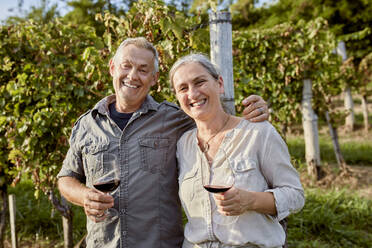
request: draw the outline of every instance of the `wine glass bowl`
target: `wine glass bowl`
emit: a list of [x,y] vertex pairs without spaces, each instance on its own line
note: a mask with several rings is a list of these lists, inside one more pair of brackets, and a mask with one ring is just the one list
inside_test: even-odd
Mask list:
[[[204,189],[213,194],[222,194],[224,193],[233,187],[235,181],[235,177],[234,172],[230,164],[229,158],[227,156],[225,151],[221,148],[220,150],[222,150],[224,155],[224,159],[218,160],[210,164],[207,164],[208,171],[207,175],[202,176],[203,185]],[[212,208],[212,221],[217,224],[222,225],[226,225],[234,223],[238,217],[236,216],[227,216],[222,214],[218,212],[217,204],[216,203],[213,210]]]
[[[108,194],[112,195],[119,186],[120,184],[120,176],[119,169],[117,165],[117,163],[113,162],[111,163],[107,163],[105,164],[105,168],[106,170],[101,175],[94,178],[93,183],[93,187],[98,190],[106,194]],[[110,208],[105,211],[105,213],[106,219],[111,218],[118,215],[118,211],[114,208]]]

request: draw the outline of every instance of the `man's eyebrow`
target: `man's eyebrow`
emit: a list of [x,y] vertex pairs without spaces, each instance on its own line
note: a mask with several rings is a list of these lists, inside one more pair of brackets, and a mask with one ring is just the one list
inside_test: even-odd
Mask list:
[[197,81],[201,79],[205,79],[205,75],[202,75],[198,76],[191,80],[193,81]]

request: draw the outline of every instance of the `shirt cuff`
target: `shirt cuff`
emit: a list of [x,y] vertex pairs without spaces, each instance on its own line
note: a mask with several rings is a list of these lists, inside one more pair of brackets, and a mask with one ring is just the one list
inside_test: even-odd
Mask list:
[[277,215],[271,217],[278,219],[276,220],[280,221],[288,216],[290,213],[288,206],[286,202],[286,198],[285,197],[281,192],[274,189],[269,189],[264,192],[269,192],[273,193],[274,197]]

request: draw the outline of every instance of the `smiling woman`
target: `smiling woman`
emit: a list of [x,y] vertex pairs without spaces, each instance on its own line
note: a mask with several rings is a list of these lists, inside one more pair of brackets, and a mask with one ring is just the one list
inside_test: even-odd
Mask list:
[[[207,247],[272,247],[279,248],[285,244],[286,237],[284,229],[279,222],[292,213],[300,210],[304,204],[304,192],[297,173],[290,162],[290,156],[285,143],[271,124],[267,122],[255,123],[228,114],[223,110],[219,96],[224,92],[223,81],[216,68],[207,57],[201,54],[191,54],[180,59],[175,63],[170,71],[170,80],[182,110],[195,121],[197,128],[184,133],[177,144],[177,156],[179,168],[179,195],[188,220],[185,227],[185,235],[184,248]],[[210,195],[210,189],[207,185],[223,187],[225,191],[214,192]]]

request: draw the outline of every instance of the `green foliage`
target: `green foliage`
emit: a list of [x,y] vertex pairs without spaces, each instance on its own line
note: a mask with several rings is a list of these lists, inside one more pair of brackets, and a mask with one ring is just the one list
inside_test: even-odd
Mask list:
[[105,25],[106,31],[103,36],[106,45],[110,51],[114,51],[125,38],[142,36],[154,44],[158,51],[159,55],[159,64],[160,76],[157,87],[151,91],[152,96],[159,101],[165,100],[176,101],[168,86],[168,70],[178,57],[189,53],[195,50],[203,52],[207,52],[209,48],[209,34],[200,16],[187,17],[184,13],[179,11],[173,6],[167,6],[161,1],[140,1],[137,3],[133,4],[132,8],[121,18],[106,12],[104,16],[97,14],[97,19],[102,21]]
[[288,224],[288,235],[289,247],[311,247],[315,248],[338,247],[371,247],[372,241],[372,231],[370,223],[372,222],[372,201],[354,195],[352,196],[343,191],[327,191],[315,189],[305,189],[306,200],[306,204],[300,213],[290,216]]
[[[366,55],[372,51],[372,34],[371,30],[372,22],[372,17],[370,14],[372,11],[372,6],[368,0],[357,0],[353,1],[345,0],[336,1],[328,0],[280,0],[267,8],[251,9],[249,11],[254,14],[249,20],[241,19],[238,14],[245,12],[244,8],[237,8],[237,14],[234,16],[238,19],[233,22],[242,27],[250,25],[255,28],[272,27],[278,24],[284,23],[289,21],[296,22],[303,20],[307,22],[315,19],[321,17],[327,20],[333,33],[340,39],[347,34],[349,39],[346,44],[348,53],[348,56],[357,58],[357,64]],[[366,35],[357,37],[363,29]],[[247,0],[240,0],[236,3],[247,2]]]
[[4,62],[0,68],[1,122],[0,133],[3,133],[7,140],[7,144],[2,147],[3,155],[8,157],[7,162],[2,165],[6,167],[8,162],[14,164],[10,172],[17,175],[21,172],[31,174],[38,189],[54,188],[57,173],[67,150],[67,138],[76,118],[92,105],[92,101],[97,100],[97,95],[104,94],[107,89],[108,82],[101,81],[104,77],[90,78],[84,72],[88,64],[83,58],[84,49],[91,47],[103,48],[103,43],[91,27],[83,25],[78,26],[64,23],[58,20],[44,24],[35,23],[31,20],[17,25],[0,27],[0,54]]
[[[329,30],[325,20],[320,18],[307,23],[301,21],[296,24],[287,23],[275,26],[272,28],[233,32],[234,64],[234,71],[236,103],[241,102],[242,98],[250,94],[258,94],[268,101],[275,114],[274,124],[279,122],[283,125],[301,122],[301,107],[303,84],[303,79],[312,79],[314,100],[313,106],[320,114],[329,110],[332,97],[341,93],[346,84],[349,70],[341,70],[341,59],[332,52],[336,45],[334,36]],[[243,110],[238,107],[238,111]]]

